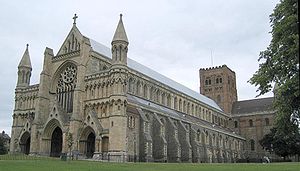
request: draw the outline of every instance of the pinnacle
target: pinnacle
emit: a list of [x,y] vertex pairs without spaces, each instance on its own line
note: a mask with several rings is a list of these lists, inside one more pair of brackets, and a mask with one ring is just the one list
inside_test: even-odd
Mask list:
[[30,45],[26,44],[26,49],[20,62],[18,67],[25,67],[32,68],[30,58],[28,47]]
[[113,38],[112,42],[117,41],[124,41],[128,43],[127,35],[126,34],[122,19],[122,14],[120,14],[120,17],[118,25]]

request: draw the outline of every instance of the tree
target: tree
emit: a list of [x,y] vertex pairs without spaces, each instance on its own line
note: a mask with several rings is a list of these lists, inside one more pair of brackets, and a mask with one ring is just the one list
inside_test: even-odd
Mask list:
[[265,51],[260,52],[258,61],[262,62],[261,63],[258,70],[249,81],[252,84],[258,87],[259,96],[264,94],[272,90],[272,86],[275,82],[275,98],[274,107],[276,110],[276,118],[275,129],[270,134],[265,136],[262,142],[264,142],[273,138],[273,150],[279,155],[284,156],[297,153],[298,155],[300,150],[295,150],[293,145],[299,145],[300,141],[299,136],[300,127],[299,118],[300,109],[299,88],[299,38],[298,5],[298,0],[281,0],[279,4],[278,3],[270,17],[272,39],[269,45]]
[[[271,91],[272,83],[276,83],[276,95],[277,93],[275,104],[277,110],[279,114],[279,119],[286,119],[285,115],[289,115],[293,114],[295,119],[299,118],[299,107],[300,103],[299,94],[299,38],[298,5],[298,0],[282,0],[275,8],[273,13],[270,16],[272,39],[270,44],[267,50],[261,52],[258,59],[263,63],[261,63],[258,70],[249,81],[253,85],[258,86],[259,96]],[[296,122],[297,125],[300,122]]]
[[272,83],[276,83],[278,96],[276,100],[279,104],[284,106],[288,103],[290,111],[299,111],[299,103],[300,105],[299,96],[299,33],[298,29],[299,25],[298,18],[298,0],[282,0],[275,8],[273,13],[270,15],[270,19],[272,30],[272,39],[270,44],[265,51],[260,52],[259,59],[262,63],[259,65],[259,69],[253,76],[249,81],[253,85],[258,86],[259,96],[271,91]]
[[263,148],[269,152],[276,152],[274,153],[280,156],[285,158],[283,159],[286,159],[287,156],[292,155],[299,154],[300,148],[300,138],[299,134],[293,134],[295,133],[290,134],[286,134],[284,135],[277,132],[276,128],[272,128],[270,133],[265,135],[262,140],[259,141],[259,142]]
[[0,155],[7,154],[7,149],[5,145],[5,139],[4,138],[0,136]]

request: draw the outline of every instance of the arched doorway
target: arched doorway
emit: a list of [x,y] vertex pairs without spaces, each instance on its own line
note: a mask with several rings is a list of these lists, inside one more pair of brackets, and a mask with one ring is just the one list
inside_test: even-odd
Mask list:
[[62,150],[62,139],[63,141],[62,134],[62,130],[58,127],[56,127],[53,132],[52,134],[51,141],[51,149],[50,156],[53,157],[60,157]]
[[95,132],[92,127],[88,126],[82,131],[79,143],[79,152],[84,155],[88,158],[92,158],[95,151],[95,142],[96,136]]
[[30,136],[29,132],[25,132],[24,134],[23,132],[22,138],[21,136],[20,143],[21,153],[23,153],[27,155],[29,154],[30,150]]
[[88,136],[86,144],[86,154],[87,158],[92,158],[95,151],[95,135],[92,131]]

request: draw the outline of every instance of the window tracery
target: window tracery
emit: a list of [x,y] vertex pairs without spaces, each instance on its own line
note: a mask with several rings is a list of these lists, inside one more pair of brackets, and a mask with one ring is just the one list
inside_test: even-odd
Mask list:
[[77,70],[76,66],[72,65],[68,65],[61,73],[59,77],[56,89],[57,97],[59,103],[64,110],[68,113],[72,112],[73,110],[73,102],[74,90],[76,86],[77,78]]

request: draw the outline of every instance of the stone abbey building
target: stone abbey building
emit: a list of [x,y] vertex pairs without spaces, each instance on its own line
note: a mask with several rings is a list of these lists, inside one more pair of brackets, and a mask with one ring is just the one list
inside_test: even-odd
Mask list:
[[[15,107],[13,113],[13,122],[10,149],[10,153],[20,153],[58,157],[70,150],[82,157],[102,160],[125,161],[140,161],[145,162],[149,161],[168,162],[232,162],[245,157],[244,152],[248,139],[240,135],[234,126],[234,120],[238,120],[231,113],[229,104],[237,100],[236,94],[223,103],[223,95],[202,93],[212,98],[212,99],[190,89],[127,57],[127,53],[129,49],[129,43],[121,17],[109,48],[82,34],[76,26],[76,14],[73,25],[56,56],[48,46],[44,52],[44,62],[39,84],[30,85],[31,70],[32,70],[28,47],[26,49],[18,67],[18,78],[15,93]],[[222,76],[218,80],[218,84],[228,82],[227,77]],[[232,78],[233,88],[236,92],[235,79]],[[219,86],[218,92],[227,89]],[[204,87],[203,91],[212,92]],[[211,83],[207,80],[207,86]]]
[[199,69],[200,81],[200,93],[214,100],[221,108],[226,113],[230,114],[231,125],[230,126],[234,132],[244,137],[245,139],[243,150],[243,157],[247,160],[251,162],[257,162],[261,160],[264,156],[268,156],[272,159],[280,159],[280,157],[265,151],[259,143],[263,136],[269,133],[274,124],[275,115],[275,111],[273,105],[274,97],[263,98],[259,99],[252,99],[240,101],[237,100],[236,76],[234,71],[233,71],[225,65],[223,65],[218,67],[204,68]]

